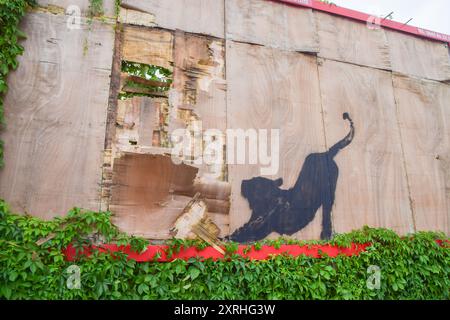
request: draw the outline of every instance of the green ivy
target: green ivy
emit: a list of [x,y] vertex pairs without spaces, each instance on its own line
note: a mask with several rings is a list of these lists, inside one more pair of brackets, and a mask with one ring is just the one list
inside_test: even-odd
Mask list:
[[[16,70],[18,66],[17,57],[23,53],[24,48],[19,43],[20,38],[25,38],[25,34],[19,30],[19,24],[26,11],[27,7],[36,4],[34,0],[0,0],[0,126],[5,126],[4,115],[4,107],[3,109],[4,97],[8,88],[6,81],[8,73],[12,70]],[[3,167],[3,141],[0,141],[0,167]]]
[[[121,64],[121,71],[130,75],[138,77],[147,80],[151,80],[156,81],[162,83],[167,83],[168,86],[154,86],[140,83],[128,80],[125,85],[130,88],[135,88],[147,90],[155,93],[162,92],[166,92],[170,89],[169,85],[172,83],[172,72],[165,68],[153,65],[139,63],[128,61],[123,60]],[[155,94],[147,93],[123,92],[123,91],[119,93],[118,99],[123,100],[137,96],[149,96],[151,97]]]
[[[235,254],[237,243],[226,243],[228,259],[217,261],[191,259],[187,261],[177,259],[169,263],[146,262],[141,264],[129,259],[123,253],[106,254],[95,251],[90,257],[80,256],[76,262],[65,261],[62,249],[71,243],[78,247],[92,243],[92,235],[100,235],[103,242],[122,244],[130,243],[135,251],[142,251],[149,244],[146,240],[124,235],[110,222],[110,212],[95,212],[72,209],[67,216],[45,221],[29,216],[12,214],[4,201],[0,201],[0,298],[13,299],[449,299],[450,281],[449,277],[450,265],[449,247],[437,245],[436,239],[448,240],[443,233],[422,232],[402,238],[391,230],[366,228],[347,234],[338,235],[329,243],[345,246],[355,243],[371,243],[370,247],[357,256],[324,257],[319,259],[305,256],[295,257],[280,255],[264,261],[251,261]],[[366,282],[370,275],[366,269],[373,264],[381,269],[380,289],[369,289]],[[167,242],[169,255],[179,251],[184,246],[206,247],[198,241],[185,241],[173,239]],[[71,274],[67,270],[74,263],[80,268],[81,289],[69,289],[66,284]],[[254,244],[254,248],[259,248],[270,240]],[[271,240],[275,245],[288,242],[283,240]]]
[[154,80],[164,82],[171,83],[172,72],[165,68],[153,65],[139,63],[123,60],[121,68],[122,72],[126,72],[131,75],[138,76],[148,80]]
[[88,12],[88,16],[92,18],[93,17],[98,17],[104,15],[103,0],[89,0],[90,3]]

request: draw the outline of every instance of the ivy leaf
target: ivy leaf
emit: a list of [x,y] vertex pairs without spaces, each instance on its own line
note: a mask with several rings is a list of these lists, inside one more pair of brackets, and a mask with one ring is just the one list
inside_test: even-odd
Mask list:
[[189,274],[192,280],[195,280],[200,274],[200,270],[194,267],[190,267],[189,270]]
[[9,299],[11,296],[12,292],[11,288],[7,287],[3,287],[3,289],[2,290],[5,297],[5,298]]
[[138,293],[142,295],[143,292],[148,293],[149,289],[148,285],[144,283],[141,283],[138,287],[137,289]]
[[1,69],[0,70],[3,75],[6,75],[8,73],[9,69],[7,65],[6,64],[2,64],[0,65]]
[[10,273],[9,276],[9,280],[11,281],[15,281],[16,277],[17,279],[18,273],[14,271]]

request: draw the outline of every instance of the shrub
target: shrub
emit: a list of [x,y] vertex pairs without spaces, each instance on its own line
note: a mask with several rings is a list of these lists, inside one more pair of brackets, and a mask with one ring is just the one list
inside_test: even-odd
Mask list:
[[[10,299],[449,299],[450,281],[449,277],[450,261],[448,244],[438,245],[436,239],[447,239],[443,233],[423,232],[401,238],[391,230],[366,228],[347,234],[338,235],[329,243],[346,246],[352,243],[372,243],[365,252],[353,257],[346,256],[315,258],[305,256],[295,257],[281,255],[262,261],[251,261],[232,253],[237,246],[227,245],[231,258],[218,261],[191,259],[187,261],[177,259],[168,263],[149,262],[139,263],[119,253],[113,255],[97,252],[88,257],[82,256],[74,263],[65,260],[62,250],[71,243],[78,247],[91,243],[90,235],[100,233],[104,242],[123,244],[131,243],[134,249],[140,251],[146,247],[147,241],[122,234],[110,221],[110,213],[85,211],[73,209],[63,218],[56,218],[51,221],[43,221],[35,217],[12,214],[5,202],[0,201],[0,297]],[[71,274],[66,271],[75,263],[80,269],[81,289],[70,289],[65,285]],[[371,274],[367,271],[370,266],[378,266],[381,272],[380,289],[368,289],[367,282]],[[169,251],[175,251],[182,245],[195,245],[195,242],[170,241]]]

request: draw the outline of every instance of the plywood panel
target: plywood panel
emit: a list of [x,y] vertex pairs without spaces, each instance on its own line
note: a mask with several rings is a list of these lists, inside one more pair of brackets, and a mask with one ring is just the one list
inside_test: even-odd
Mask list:
[[448,46],[443,43],[405,35],[401,33],[393,31],[386,31],[389,42],[389,47],[392,64],[392,69],[397,72],[418,77],[442,81],[450,81],[450,66]]
[[314,11],[318,32],[320,45],[319,56],[330,59],[383,69],[391,69],[389,54],[388,42],[385,33],[383,29],[369,29],[366,24],[357,22],[347,19],[316,11]]
[[[25,53],[20,59],[20,68],[8,78],[10,89],[6,97],[5,106],[7,129],[2,132],[2,138],[5,142],[5,167],[0,172],[0,196],[10,203],[16,212],[27,212],[43,218],[50,218],[56,215],[63,215],[71,208],[75,206],[98,210],[99,204],[99,187],[101,179],[102,154],[105,135],[105,120],[109,91],[109,82],[114,34],[112,26],[94,22],[90,28],[85,22],[81,31],[73,32],[65,27],[65,17],[38,13],[33,13],[26,16],[22,27],[28,37],[24,43]],[[82,48],[87,44],[87,49]]]
[[[179,121],[185,122],[187,127],[200,126],[201,132],[210,129],[220,130],[224,135],[226,127],[226,95],[225,72],[225,55],[224,40],[177,31],[175,35],[174,54],[174,79],[172,88],[170,92],[170,103],[178,119],[168,118],[173,124],[169,124],[170,128],[176,129]],[[226,180],[224,158],[222,162],[211,166],[203,164],[200,169],[200,175],[211,176],[215,179]],[[201,136],[196,146],[202,146]]]
[[311,9],[294,7],[283,4],[270,1],[260,0],[225,0],[226,8],[226,25],[227,39],[258,44],[288,50],[314,52],[318,52],[318,40],[315,21],[313,13]]
[[[87,16],[89,13],[90,0],[38,0],[37,3],[41,6],[47,7],[48,6],[56,6],[62,8],[66,10],[71,6],[77,6],[81,11],[82,16]],[[115,0],[103,0],[103,4],[104,14],[108,16],[115,16]]]
[[353,119],[356,133],[352,142],[337,154],[335,160],[339,168],[339,176],[333,213],[333,221],[336,232],[341,233],[360,228],[365,225],[390,228],[403,234],[413,231],[413,224],[408,195],[408,191],[396,114],[395,101],[393,91],[391,73],[328,60],[324,60],[319,69],[327,144],[329,148],[347,134],[348,128],[342,121],[342,114],[347,111]]
[[[289,52],[231,41],[227,42],[227,80],[228,86],[227,101],[227,114],[228,128],[235,129],[276,129],[280,130],[279,165],[279,170],[272,175],[265,177],[270,179],[283,178],[282,189],[291,188],[296,182],[306,156],[313,152],[325,151],[321,113],[316,58],[299,53]],[[251,213],[247,200],[241,195],[241,180],[261,176],[260,168],[267,166],[250,165],[247,157],[247,165],[229,165],[229,177],[232,187],[230,218],[230,228],[232,232],[243,225],[249,220]],[[307,239],[320,238],[322,217],[319,209],[314,220],[306,228],[294,235],[298,238]]]
[[116,125],[116,145],[130,145],[130,141],[141,146],[151,146],[153,138],[153,131],[158,128],[159,120],[158,99],[154,99],[147,97],[138,97],[140,96],[118,101]]
[[[194,192],[194,180],[198,172],[197,168],[183,164],[175,165],[169,156],[123,153],[120,157],[115,159],[113,170],[113,184],[110,208],[114,214],[114,223],[122,230],[131,234],[138,235],[153,239],[166,239],[171,237],[169,231],[177,218],[193,197],[184,195]],[[222,237],[228,233],[228,219],[227,215],[211,211],[212,206],[208,205],[209,201],[206,199],[212,220],[220,227]]]
[[[217,129],[224,133],[226,128],[225,67],[225,49],[223,40],[204,35],[160,29],[124,26],[123,37],[123,59],[162,66],[173,70],[173,81],[167,94],[168,98],[138,98],[126,99],[118,102],[116,136],[113,157],[112,189],[110,209],[115,215],[115,222],[125,231],[154,239],[165,239],[171,236],[169,232],[174,222],[194,195],[199,192],[206,204],[212,220],[219,226],[222,236],[229,234],[229,186],[226,180],[226,167],[223,160],[219,165],[209,165],[204,162],[194,162],[190,155],[184,154],[185,164],[176,166],[170,158],[172,144],[170,139],[176,129],[185,129],[194,133],[194,129],[199,129],[194,135],[196,154],[202,157],[202,131],[209,129]],[[190,177],[183,190],[174,191],[170,183],[186,174]]]
[[419,80],[401,76],[394,76],[394,86],[398,109],[400,126],[405,153],[405,159],[417,230],[440,230],[449,233],[450,211],[450,114],[449,106],[450,96],[450,86],[436,82]]
[[135,62],[154,65],[166,68],[167,69],[172,70],[173,54],[173,35],[170,31],[157,29],[150,29],[141,27],[125,25],[123,29],[123,38],[122,59]]
[[144,1],[140,0],[121,0],[121,6],[125,8],[140,11],[154,15],[156,24],[160,27],[174,30],[178,29],[188,32],[199,33],[224,38],[224,0],[148,0]]
[[122,23],[141,26],[145,26],[152,27],[156,26],[155,20],[155,16],[149,13],[147,13],[140,11],[129,9],[124,8],[120,8],[119,13],[118,20]]
[[207,37],[185,33],[178,31],[175,36],[175,53],[174,64],[175,66],[173,88],[171,91],[171,103],[176,108],[189,110],[193,110],[201,120],[204,129],[212,128],[222,130],[226,130],[226,115],[225,58],[224,41]]
[[174,198],[173,192],[191,188],[198,169],[184,165],[177,166],[172,163],[170,157],[155,155],[146,155],[126,153],[119,158],[115,159],[113,169],[113,184],[110,208],[114,213],[114,221],[122,231],[158,239],[169,237],[169,230],[171,225],[182,211],[190,199],[185,199],[186,201],[181,203]]

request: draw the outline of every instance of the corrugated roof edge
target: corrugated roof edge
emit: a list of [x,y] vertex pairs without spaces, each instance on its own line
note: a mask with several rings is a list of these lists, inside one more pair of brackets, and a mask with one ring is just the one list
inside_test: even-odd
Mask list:
[[450,44],[450,35],[445,34],[401,23],[388,19],[383,19],[361,12],[349,9],[332,4],[327,4],[327,3],[315,0],[267,0],[270,1],[292,5],[296,6],[312,8],[312,9],[360,21],[373,24],[378,24],[383,27],[414,35],[420,37],[434,40]]

